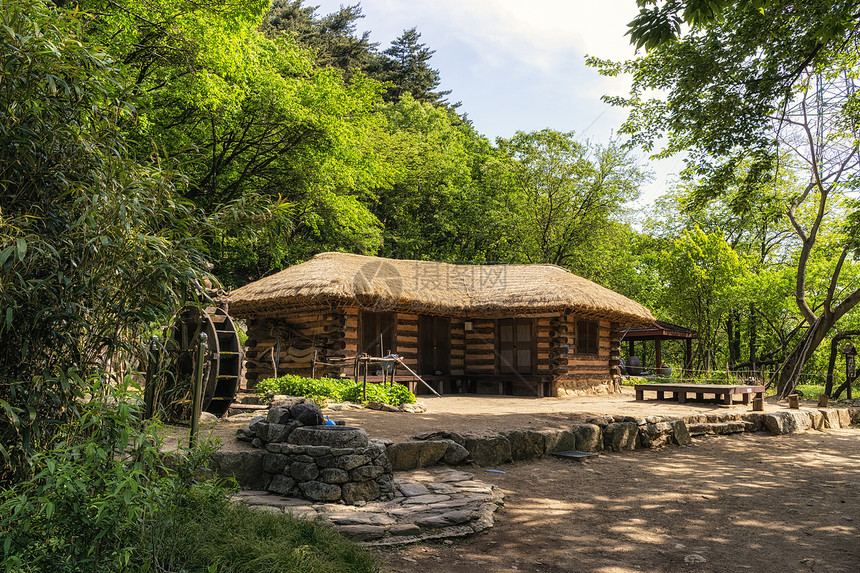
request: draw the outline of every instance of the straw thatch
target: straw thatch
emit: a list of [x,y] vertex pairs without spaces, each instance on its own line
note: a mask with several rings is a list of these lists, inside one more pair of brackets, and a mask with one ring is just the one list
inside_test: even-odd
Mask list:
[[632,324],[646,324],[655,320],[650,312],[641,305],[617,293],[554,265],[456,265],[426,261],[398,260],[340,253],[322,253],[309,260],[235,290],[229,295],[231,314],[246,318],[301,306],[358,304],[367,308],[449,316],[497,318],[516,315],[568,311],[579,315]]

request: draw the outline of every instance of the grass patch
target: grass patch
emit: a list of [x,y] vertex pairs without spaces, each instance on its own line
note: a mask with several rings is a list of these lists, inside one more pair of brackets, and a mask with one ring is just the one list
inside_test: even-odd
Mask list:
[[[337,402],[348,401],[358,403],[363,403],[363,385],[349,379],[309,378],[293,375],[286,375],[282,377],[263,380],[257,386],[257,391],[264,395],[273,394],[280,394],[313,398],[321,398]],[[372,384],[367,384],[367,401],[374,401],[399,406],[405,403],[414,403],[416,399],[414,394],[401,384]]]
[[208,508],[190,508],[179,517],[172,529],[180,533],[173,550],[174,562],[160,564],[165,570],[210,573],[373,573],[380,571],[380,567],[369,552],[339,534],[332,528],[315,521],[294,518],[284,514],[273,514],[239,505],[226,504]]

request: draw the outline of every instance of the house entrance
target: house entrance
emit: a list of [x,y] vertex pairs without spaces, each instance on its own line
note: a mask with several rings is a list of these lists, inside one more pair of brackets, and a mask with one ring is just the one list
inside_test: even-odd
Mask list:
[[419,359],[419,373],[433,375],[437,374],[446,375],[450,374],[450,320],[446,318],[420,315],[418,327]]
[[533,336],[533,321],[529,319],[500,319],[498,323],[498,350],[497,369],[500,374],[533,374],[536,360],[536,349]]
[[360,351],[374,357],[381,357],[394,352],[395,314],[388,312],[378,312],[362,311],[360,318]]

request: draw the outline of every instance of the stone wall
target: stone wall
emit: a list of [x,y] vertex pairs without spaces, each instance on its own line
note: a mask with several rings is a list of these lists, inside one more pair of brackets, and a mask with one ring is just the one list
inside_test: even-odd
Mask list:
[[[860,424],[860,407],[773,412],[718,412],[677,418],[653,416],[642,418],[627,416],[604,416],[556,429],[518,429],[495,433],[458,433],[441,431],[416,435],[412,441],[400,442],[375,441],[365,448],[333,448],[325,446],[299,446],[283,443],[268,443],[263,454],[262,478],[256,479],[251,464],[260,464],[256,459],[231,462],[231,454],[219,455],[213,460],[220,475],[236,477],[243,486],[258,488],[260,483],[269,491],[321,501],[342,500],[348,503],[369,499],[378,492],[379,498],[386,499],[393,495],[391,471],[402,471],[442,464],[449,465],[469,464],[480,466],[494,466],[515,461],[535,459],[561,451],[573,450],[587,452],[620,451],[690,444],[692,437],[714,434],[766,431],[776,435],[815,430],[838,429]],[[248,452],[238,452],[236,456],[248,456]]]
[[605,377],[601,378],[573,378],[561,376],[554,381],[554,395],[561,398],[594,395],[598,395],[613,394],[619,392],[619,385],[613,380]]
[[394,489],[391,466],[383,444],[374,444],[359,448],[339,448],[327,446],[308,446],[283,443],[269,443],[262,460],[263,482],[264,489],[288,496],[308,499],[321,502],[342,501],[349,504],[358,502],[394,498]]

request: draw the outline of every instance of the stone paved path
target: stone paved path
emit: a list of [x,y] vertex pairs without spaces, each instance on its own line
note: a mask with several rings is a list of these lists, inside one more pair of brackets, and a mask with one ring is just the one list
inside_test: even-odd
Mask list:
[[426,540],[468,536],[494,526],[494,513],[503,503],[503,494],[499,488],[475,479],[472,473],[441,467],[394,474],[396,491],[394,500],[354,505],[317,503],[301,499],[289,498],[265,491],[243,491],[234,496],[234,501],[264,511],[289,513],[296,517],[325,520],[344,534],[368,545],[391,545],[412,543]]

